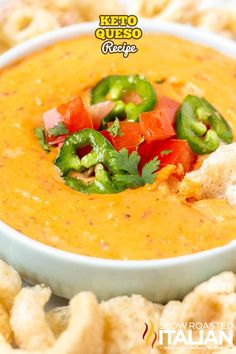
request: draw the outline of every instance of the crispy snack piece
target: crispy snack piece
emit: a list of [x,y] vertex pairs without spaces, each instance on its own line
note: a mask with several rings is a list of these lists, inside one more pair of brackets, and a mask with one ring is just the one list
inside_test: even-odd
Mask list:
[[140,16],[147,17],[151,17],[159,15],[169,4],[172,0],[147,0],[149,1],[143,0],[133,0],[128,2],[127,3],[127,7],[128,13],[135,13],[139,15]]
[[180,185],[179,189],[181,194],[187,198],[192,197],[199,199],[211,198],[226,199],[230,204],[235,205],[236,201],[236,143],[232,143],[232,144],[220,146],[217,150],[204,160],[202,166],[197,170],[187,173]]
[[78,23],[83,21],[98,20],[100,14],[123,13],[122,6],[118,0],[103,0],[101,3],[94,0],[37,0],[16,0],[7,2],[1,5],[0,20],[0,42],[6,43],[6,46],[13,46],[38,35],[67,25]]
[[177,322],[179,321],[182,308],[182,303],[179,301],[170,301],[169,303],[165,305],[160,317],[160,324],[161,322],[166,323],[171,323]]
[[197,292],[220,295],[227,295],[236,292],[236,276],[234,273],[230,272],[224,272],[219,275],[213,277],[209,280],[197,286],[195,289],[196,293]]
[[55,341],[55,337],[51,329],[46,320],[44,308],[45,305],[48,301],[51,295],[51,290],[47,287],[36,285],[38,286],[23,288],[21,291],[16,297],[11,312],[11,323],[16,343],[20,348],[28,350],[45,349],[51,347]]
[[68,306],[63,306],[65,307],[61,307],[55,308],[49,311],[46,315],[46,319],[50,327],[56,338],[60,336],[63,331],[67,328],[69,321],[70,315]]
[[[128,354],[139,350],[138,346],[142,347],[144,343],[142,337],[145,327],[145,322],[150,321],[151,320],[157,329],[159,321],[159,317],[162,310],[162,306],[151,303],[146,300],[141,296],[137,295],[134,295],[130,297],[126,297],[126,296],[114,298],[106,302],[101,303],[101,308],[104,316],[105,324],[105,354],[118,354],[116,353]],[[151,352],[154,353],[158,353],[158,349]]]
[[7,342],[10,343],[12,342],[13,336],[12,330],[10,324],[10,317],[4,306],[0,303],[0,332],[4,337]]
[[218,322],[229,323],[233,324],[235,329],[234,334],[234,340],[236,343],[236,275],[230,272],[225,272],[212,278],[208,281],[201,284],[194,289],[194,291],[187,295],[182,302],[182,307],[180,316],[180,320],[184,322],[199,322],[203,323]]
[[192,0],[133,0],[127,3],[127,7],[128,13],[133,13],[143,17],[153,17],[170,21],[185,23],[211,31],[215,32],[230,38],[236,38],[236,11],[232,1],[221,1],[221,7],[219,5],[220,1]]
[[197,21],[197,25],[202,28],[208,30],[216,32],[220,32],[226,28],[228,24],[229,20],[229,12],[225,12],[224,14],[226,15],[222,16],[222,9],[218,8],[214,8],[216,9],[211,9],[211,11],[204,11],[200,13]]
[[59,28],[59,24],[53,15],[47,10],[31,6],[22,5],[18,8],[15,4],[14,7],[7,10],[5,10],[1,23],[0,27],[3,39],[10,45],[12,46],[34,37],[40,34],[54,29]]
[[[70,301],[69,312],[70,310],[70,317],[68,325],[65,331],[60,336],[51,348],[43,350],[34,350],[14,349],[8,344],[2,335],[0,335],[0,354],[75,354],[104,354],[103,331],[103,317],[95,296],[91,293],[85,292],[77,295]],[[35,334],[28,333],[27,336]],[[20,331],[20,322],[18,328]]]
[[[225,323],[236,323],[236,276],[230,272],[225,272],[214,277],[198,286],[184,298],[183,302],[171,301],[165,306],[160,318],[160,327],[162,322],[163,323],[171,328],[171,324],[174,323],[184,324],[184,331],[188,331],[188,324],[193,323],[200,323],[205,324],[222,322]],[[230,350],[224,349],[214,350],[209,347],[200,347],[193,350],[189,347],[181,348],[176,347],[172,348],[170,347],[166,349],[162,347],[161,349],[164,354],[210,354],[235,353],[235,349]],[[199,332],[193,329],[193,338],[198,338]],[[215,327],[214,332],[219,331]],[[205,330],[207,333],[208,329]]]
[[10,309],[13,303],[15,296],[18,294],[22,287],[22,281],[19,274],[10,266],[4,262],[5,261],[0,260],[0,302],[4,305],[7,310],[11,310]]
[[128,6],[129,13],[135,13],[140,16],[147,17],[155,17],[157,16],[166,20],[172,21],[183,22],[190,22],[195,15],[199,7],[199,1],[193,0],[148,0],[150,1],[142,0],[133,0]]
[[104,347],[103,338],[103,317],[95,296],[91,293],[84,292],[77,295],[70,301],[70,320],[67,329],[61,335],[51,350],[46,354],[54,354],[58,353],[63,354],[103,354]]
[[194,17],[199,6],[199,2],[195,0],[173,0],[169,2],[169,3],[163,11],[161,12],[160,17],[166,20],[187,23],[191,22]]

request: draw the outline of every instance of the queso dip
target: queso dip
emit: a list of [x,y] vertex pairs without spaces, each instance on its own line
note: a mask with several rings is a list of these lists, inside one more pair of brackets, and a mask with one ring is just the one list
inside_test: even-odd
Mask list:
[[171,257],[193,253],[223,245],[236,237],[236,209],[223,200],[212,199],[197,201],[192,200],[186,201],[177,194],[174,186],[170,186],[165,182],[155,182],[136,189],[128,189],[116,194],[83,194],[73,190],[64,184],[54,164],[59,149],[55,148],[47,154],[39,146],[33,132],[34,128],[42,124],[42,113],[61,104],[76,95],[82,96],[85,102],[89,103],[90,88],[95,86],[101,79],[109,75],[126,75],[143,74],[153,84],[158,96],[168,96],[181,102],[187,94],[195,94],[206,97],[222,114],[231,125],[234,135],[236,130],[236,62],[217,53],[213,50],[172,37],[163,35],[146,35],[138,42],[139,52],[125,59],[119,55],[103,55],[100,51],[100,42],[95,38],[88,36],[59,43],[30,56],[1,72],[0,79],[0,219],[15,229],[38,241],[60,249],[84,255],[115,259],[154,259]]

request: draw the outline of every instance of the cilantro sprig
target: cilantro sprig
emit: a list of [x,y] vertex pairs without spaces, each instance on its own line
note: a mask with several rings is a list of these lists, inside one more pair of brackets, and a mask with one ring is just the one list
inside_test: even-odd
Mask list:
[[68,134],[69,132],[64,123],[63,122],[59,122],[57,125],[52,128],[48,129],[48,135],[51,137],[57,137],[61,135]]
[[150,184],[154,182],[156,176],[156,172],[160,166],[160,162],[157,157],[145,164],[142,170],[140,175],[138,167],[140,161],[140,157],[137,151],[133,152],[129,155],[127,149],[123,149],[116,153],[115,157],[116,161],[116,166],[119,171],[114,177],[116,182],[123,184],[127,188],[136,188],[142,186],[146,184]]
[[122,137],[124,135],[121,130],[120,127],[120,122],[118,118],[116,118],[114,122],[107,130],[113,137],[118,136]]
[[50,148],[46,141],[46,138],[44,129],[42,127],[38,127],[34,129],[34,135],[35,135],[37,139],[39,144],[47,153],[50,152]]

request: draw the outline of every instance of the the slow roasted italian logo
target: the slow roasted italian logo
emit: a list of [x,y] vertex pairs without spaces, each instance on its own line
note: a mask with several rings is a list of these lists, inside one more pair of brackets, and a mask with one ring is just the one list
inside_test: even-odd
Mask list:
[[219,349],[225,345],[229,348],[233,348],[234,326],[233,322],[212,322],[208,323],[196,322],[170,322],[160,321],[158,327],[155,327],[154,323],[150,320],[144,323],[145,328],[142,337],[147,346],[154,348],[163,347],[167,349],[172,347],[198,349],[209,346]]
[[145,328],[143,334],[143,339],[148,347],[150,344],[153,349],[156,342],[158,337],[156,332],[155,329],[154,325],[152,321],[148,321],[148,323],[145,322]]

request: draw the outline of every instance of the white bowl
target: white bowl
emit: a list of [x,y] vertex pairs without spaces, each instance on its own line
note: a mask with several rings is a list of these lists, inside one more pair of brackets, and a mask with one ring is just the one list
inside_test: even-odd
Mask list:
[[[0,221],[0,256],[15,267],[25,279],[33,283],[45,283],[51,286],[55,294],[69,298],[81,290],[92,290],[99,298],[106,299],[113,296],[136,293],[141,294],[154,301],[165,302],[171,299],[181,298],[197,284],[222,271],[230,270],[236,272],[236,239],[224,246],[195,254],[162,260],[128,261],[101,259],[74,254],[58,250],[35,241],[23,235]],[[172,34],[185,39],[212,47],[225,54],[236,58],[236,43],[205,32],[193,29],[187,26],[149,21],[143,21],[139,24],[144,31]],[[76,37],[86,33],[94,33],[97,23],[81,24],[58,30],[40,36],[12,49],[0,57],[0,69],[39,49],[61,40]]]

